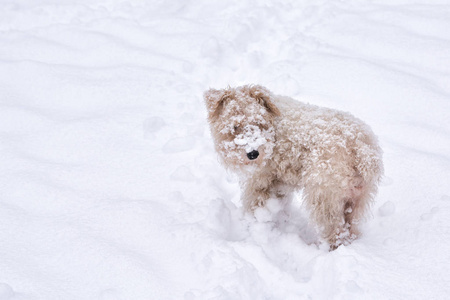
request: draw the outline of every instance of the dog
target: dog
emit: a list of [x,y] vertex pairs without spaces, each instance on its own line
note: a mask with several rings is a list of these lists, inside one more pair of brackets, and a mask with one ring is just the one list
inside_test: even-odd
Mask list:
[[242,192],[241,197],[244,207],[251,212],[265,205],[270,198],[282,199],[301,189],[303,200],[321,236],[330,246],[331,251],[343,244],[347,245],[361,235],[357,225],[367,214],[375,195],[383,173],[382,151],[375,136],[370,127],[350,114],[345,112],[303,103],[288,97],[275,95],[261,85],[245,85],[234,88],[218,89],[209,89],[204,94],[208,120],[215,147],[221,162],[228,169],[239,175]]

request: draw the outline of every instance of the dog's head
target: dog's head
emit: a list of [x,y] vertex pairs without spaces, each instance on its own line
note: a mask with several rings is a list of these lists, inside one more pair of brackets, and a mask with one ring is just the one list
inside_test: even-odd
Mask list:
[[270,158],[275,144],[275,132],[273,127],[273,123],[276,117],[280,115],[278,108],[273,103],[273,95],[265,88],[257,85],[253,86],[246,85],[241,87],[224,89],[220,90],[210,89],[204,93],[204,97],[208,112],[208,119],[217,152],[225,166],[235,170],[245,170],[247,166],[260,166],[265,164],[266,160]]

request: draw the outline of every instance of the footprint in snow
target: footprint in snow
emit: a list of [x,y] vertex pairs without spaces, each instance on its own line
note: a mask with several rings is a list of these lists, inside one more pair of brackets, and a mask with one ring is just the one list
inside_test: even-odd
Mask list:
[[298,94],[301,90],[301,86],[298,81],[289,75],[287,73],[276,78],[273,82],[275,85],[283,87],[282,88],[285,92],[294,95]]
[[145,138],[147,138],[152,137],[154,133],[158,132],[163,127],[166,125],[165,120],[160,117],[152,117],[147,119],[146,119],[143,124],[143,129]]
[[192,173],[190,169],[186,166],[182,165],[183,166],[179,166],[170,176],[171,179],[176,181],[189,182],[195,181],[196,178],[195,177]]
[[359,294],[364,293],[364,290],[354,281],[353,280],[349,280],[345,285],[347,292],[353,293],[357,293]]
[[171,138],[163,147],[162,149],[164,153],[166,153],[170,154],[183,152],[188,151],[194,148],[195,144],[195,140],[192,136],[189,136],[185,137]]
[[426,213],[421,215],[421,220],[424,221],[428,221],[432,219],[435,214],[439,211],[439,208],[438,207],[434,207],[429,211],[431,212]]
[[0,283],[0,300],[8,300],[13,298],[15,293],[14,292],[13,290],[8,284],[4,283]]
[[380,216],[384,217],[392,215],[395,211],[395,206],[393,202],[389,201],[386,201],[378,210],[378,212]]

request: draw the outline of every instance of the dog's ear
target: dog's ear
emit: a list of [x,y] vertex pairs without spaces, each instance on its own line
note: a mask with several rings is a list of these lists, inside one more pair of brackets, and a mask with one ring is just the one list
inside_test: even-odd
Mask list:
[[225,100],[232,97],[233,96],[233,92],[230,87],[227,89],[218,90],[214,89],[210,89],[204,92],[204,98],[205,102],[208,112],[209,117],[211,120],[215,118],[220,115],[221,110],[222,112],[223,105]]
[[261,105],[262,105],[266,108],[268,112],[276,116],[280,116],[281,114],[279,110],[276,106],[272,101],[273,97],[270,91],[264,87],[257,85],[253,86],[251,86],[249,90],[250,96],[254,98],[259,101]]

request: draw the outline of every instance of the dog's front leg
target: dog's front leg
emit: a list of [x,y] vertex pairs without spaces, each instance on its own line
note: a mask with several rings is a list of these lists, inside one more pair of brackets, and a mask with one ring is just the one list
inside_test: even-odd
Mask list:
[[270,198],[271,192],[273,189],[273,179],[260,174],[258,176],[254,176],[243,181],[241,185],[242,192],[241,196],[244,206],[247,211],[253,211],[259,207],[264,207],[268,199]]

